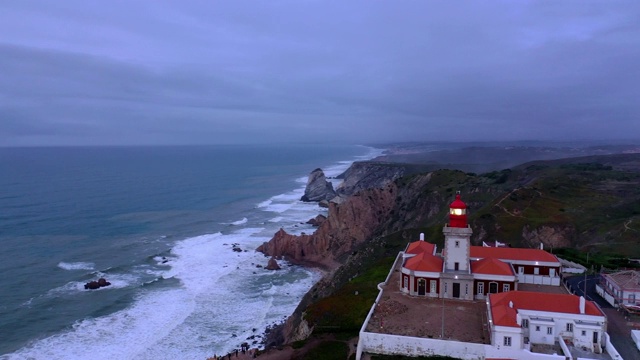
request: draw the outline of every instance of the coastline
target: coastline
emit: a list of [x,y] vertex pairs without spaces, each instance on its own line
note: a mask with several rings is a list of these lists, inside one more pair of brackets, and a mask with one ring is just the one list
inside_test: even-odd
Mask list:
[[[257,265],[265,265],[268,259],[252,250],[275,232],[275,226],[283,226],[295,232],[311,232],[312,227],[302,223],[314,215],[327,212],[315,204],[302,204],[296,192],[304,189],[304,182],[298,179],[319,164],[343,171],[354,162],[368,159],[380,152],[371,148],[351,149],[342,156],[336,151],[323,157],[309,151],[314,158],[306,158],[297,152],[294,158],[297,170],[278,168],[289,160],[281,155],[268,169],[267,178],[258,177],[247,171],[249,181],[236,181],[235,188],[245,184],[267,181],[268,188],[257,191],[245,186],[243,191],[259,195],[236,203],[231,210],[200,212],[195,219],[191,213],[165,212],[129,212],[115,208],[117,216],[108,218],[128,226],[162,220],[162,232],[153,237],[135,233],[110,246],[122,256],[133,246],[136,251],[117,264],[97,254],[97,260],[82,252],[75,257],[68,255],[52,260],[55,274],[63,279],[50,291],[45,287],[44,294],[21,306],[32,314],[42,304],[85,301],[101,307],[100,312],[88,315],[72,312],[77,317],[42,336],[39,331],[21,338],[15,337],[0,358],[48,357],[61,358],[101,349],[99,358],[108,358],[109,354],[133,358],[167,358],[182,351],[183,355],[198,358],[235,347],[245,338],[256,334],[265,327],[290,315],[306,293],[329,269],[318,264],[298,262],[283,266],[284,271],[263,271]],[[88,293],[81,287],[89,279],[99,275],[117,285]],[[185,187],[173,187],[181,192],[188,188],[201,194],[203,189],[191,185],[182,175],[171,178],[184,183]],[[164,228],[173,229],[173,223],[163,219],[184,221],[179,231],[164,232]],[[112,340],[104,344],[94,340],[97,334],[106,334]],[[201,155],[215,153],[210,149],[185,149]],[[111,300],[124,296],[129,296],[110,309]],[[212,174],[225,173],[207,161]],[[160,149],[155,154],[173,154],[170,149]],[[91,184],[92,178],[78,180],[78,184]],[[209,177],[202,177],[202,185],[213,183]],[[233,250],[235,242],[240,244],[241,252]],[[163,166],[162,174],[174,174]],[[101,154],[112,154],[111,149],[103,149]],[[225,292],[222,303],[216,297]],[[315,157],[329,161],[317,162]],[[148,328],[160,329],[151,333]],[[194,338],[194,333],[203,335]]]

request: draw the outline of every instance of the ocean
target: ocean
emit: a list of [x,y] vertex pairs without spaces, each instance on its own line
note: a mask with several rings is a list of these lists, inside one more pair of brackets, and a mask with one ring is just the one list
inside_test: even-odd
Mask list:
[[[315,231],[306,221],[327,211],[314,203],[300,202],[309,172],[320,166],[328,176],[337,176],[354,161],[374,158],[382,150],[361,146],[313,145],[245,146],[226,145],[182,147],[110,147],[0,148],[0,294],[0,359],[203,359],[235,349],[244,341],[258,348],[265,327],[281,322],[292,313],[302,296],[320,277],[316,271],[280,262],[282,271],[265,271],[268,258],[254,250],[281,228],[295,234]],[[95,290],[84,290],[84,283],[103,277],[113,285]]]

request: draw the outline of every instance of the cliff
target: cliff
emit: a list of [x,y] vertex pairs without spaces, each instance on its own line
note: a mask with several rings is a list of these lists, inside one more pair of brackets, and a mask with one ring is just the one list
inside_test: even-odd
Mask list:
[[329,203],[328,217],[320,225],[313,234],[296,236],[287,233],[282,229],[278,231],[270,241],[260,246],[257,250],[272,256],[283,257],[294,263],[306,263],[317,264],[327,268],[333,268],[339,263],[342,256],[349,253],[357,246],[378,232],[378,227],[387,220],[393,207],[396,190],[395,184],[390,184],[383,189],[368,189],[352,196],[341,203]]
[[[617,252],[622,255],[635,257],[640,256],[637,235],[640,231],[640,154],[567,159],[559,161],[529,163],[515,168],[478,175],[454,170],[442,170],[410,175],[396,168],[384,170],[385,164],[356,165],[353,171],[345,173],[346,178],[354,176],[342,191],[356,191],[339,204],[330,202],[328,217],[312,235],[294,236],[280,230],[273,238],[258,249],[268,255],[282,256],[295,263],[319,265],[330,271],[304,298],[297,310],[287,321],[280,332],[273,332],[281,338],[275,342],[299,340],[313,331],[314,324],[303,315],[309,306],[351,280],[365,265],[375,261],[377,251],[397,252],[409,241],[415,241],[420,232],[426,233],[427,240],[435,243],[442,249],[442,226],[447,220],[448,206],[457,190],[462,192],[470,212],[470,222],[474,231],[472,243],[498,240],[516,247],[537,247],[542,243],[548,248],[568,247],[596,252]],[[381,169],[379,178],[372,177],[370,172],[377,167]],[[387,241],[390,236],[400,237],[394,245]],[[367,183],[374,188],[363,188]]]

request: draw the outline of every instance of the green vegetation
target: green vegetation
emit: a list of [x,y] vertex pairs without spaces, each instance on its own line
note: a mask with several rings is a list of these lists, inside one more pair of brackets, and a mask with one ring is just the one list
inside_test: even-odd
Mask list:
[[[616,256],[606,254],[618,253],[626,257],[640,257],[638,242],[640,231],[640,174],[636,172],[617,170],[612,166],[594,162],[584,163],[569,163],[557,165],[550,163],[532,165],[515,168],[510,173],[501,193],[475,211],[471,210],[471,221],[475,231],[481,228],[486,232],[485,238],[503,241],[517,247],[531,247],[537,244],[526,242],[525,234],[545,228],[561,240],[556,243],[546,244],[550,247],[568,247],[590,251],[593,255],[602,254],[599,264],[612,267],[622,262],[613,260]],[[502,171],[484,174],[480,177],[496,180],[508,172]],[[494,193],[497,181],[481,190]]]
[[304,357],[304,359],[311,360],[343,360],[347,358],[349,351],[348,345],[346,343],[339,341],[325,341],[309,350]]
[[306,339],[302,340],[296,341],[291,344],[291,347],[294,349],[299,349],[303,347],[307,344],[308,339]]
[[630,262],[628,258],[618,254],[592,253],[581,251],[571,248],[554,249],[554,254],[564,259],[581,264],[589,269],[593,267],[594,271],[599,271],[601,267],[612,269],[623,268],[636,268],[640,267],[640,264],[634,262]]
[[396,257],[388,257],[380,260],[360,275],[340,288],[332,295],[319,300],[307,308],[306,320],[315,325],[314,332],[321,333],[335,333],[346,332],[356,336],[360,329],[379,292],[376,285],[384,281]]

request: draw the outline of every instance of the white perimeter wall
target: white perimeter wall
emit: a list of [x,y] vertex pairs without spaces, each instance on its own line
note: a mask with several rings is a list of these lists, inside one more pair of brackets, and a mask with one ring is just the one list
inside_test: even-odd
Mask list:
[[596,292],[602,297],[609,303],[613,306],[616,307],[615,300],[612,295],[609,294],[605,292],[603,288],[598,284],[596,284]]
[[[484,359],[485,345],[481,344],[467,343],[434,339],[382,334],[364,332],[360,334],[359,342],[363,344],[362,349],[363,352],[392,355],[424,356],[437,355],[442,355],[471,360]],[[360,358],[358,353],[356,359],[359,360]]]
[[518,280],[521,283],[536,284],[543,285],[547,285],[560,286],[560,279],[558,276],[554,277],[550,277],[546,275],[539,275],[521,274],[517,274]]
[[526,350],[506,349],[498,349],[490,345],[424,338],[402,336],[364,332],[361,331],[359,341],[359,351],[356,357],[357,360],[361,360],[361,352],[391,355],[425,356],[438,355],[447,356],[469,360],[476,360],[488,358],[508,358],[526,360],[565,360],[565,355],[551,355],[536,353],[532,353]]
[[617,360],[623,360],[623,359],[617,351],[611,342],[609,334],[605,332],[604,334],[605,342],[605,347],[608,354],[610,355],[612,359]]

